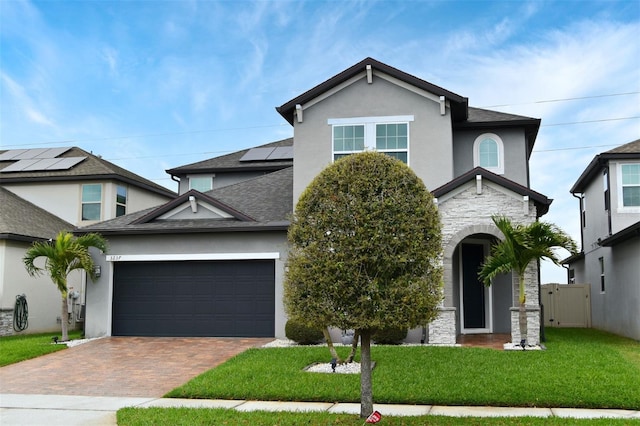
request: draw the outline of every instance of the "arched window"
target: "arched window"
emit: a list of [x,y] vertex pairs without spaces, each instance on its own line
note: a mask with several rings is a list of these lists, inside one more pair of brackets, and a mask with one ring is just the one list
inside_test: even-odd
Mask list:
[[504,150],[503,143],[500,137],[491,133],[486,133],[477,137],[473,146],[474,167],[482,167],[496,174],[504,174]]

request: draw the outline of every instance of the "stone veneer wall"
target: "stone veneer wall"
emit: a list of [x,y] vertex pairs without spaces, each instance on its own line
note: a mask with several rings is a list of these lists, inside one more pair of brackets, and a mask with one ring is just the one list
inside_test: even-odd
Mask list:
[[[515,223],[529,224],[535,221],[537,216],[534,202],[507,189],[486,181],[481,180],[468,183],[453,190],[438,200],[438,205],[442,223],[443,264],[444,274],[444,298],[441,314],[430,326],[430,331],[436,321],[452,321],[453,327],[437,324],[434,334],[439,341],[456,341],[456,321],[455,308],[457,301],[453,298],[454,290],[453,273],[453,255],[460,242],[475,234],[489,234],[501,239],[502,235],[495,226],[491,217],[498,214],[507,216]],[[529,321],[532,325],[538,320],[536,328],[539,340],[539,317],[537,265],[531,264],[525,275],[527,304],[532,304]],[[518,307],[518,279],[516,275],[513,279],[513,306]],[[519,342],[519,326],[514,327],[512,322],[512,342]],[[533,344],[534,333],[530,325],[529,343]]]
[[428,343],[436,345],[454,345],[456,342],[456,308],[452,307],[440,307],[438,317],[429,324],[429,328]]
[[0,336],[14,335],[13,324],[13,309],[2,309],[0,312]]

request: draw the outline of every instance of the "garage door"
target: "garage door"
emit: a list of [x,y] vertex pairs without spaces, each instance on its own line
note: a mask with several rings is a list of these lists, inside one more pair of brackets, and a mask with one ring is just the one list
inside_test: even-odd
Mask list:
[[127,262],[115,262],[114,267],[114,277],[112,334],[116,336],[205,336],[228,337],[274,337],[275,299],[275,268],[273,260],[238,261]]

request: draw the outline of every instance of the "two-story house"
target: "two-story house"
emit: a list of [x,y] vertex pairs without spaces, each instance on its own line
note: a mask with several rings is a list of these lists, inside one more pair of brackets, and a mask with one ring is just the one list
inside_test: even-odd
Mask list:
[[[60,312],[60,294],[47,275],[35,278],[28,276],[22,262],[25,252],[33,242],[51,239],[60,231],[73,231],[76,227],[95,223],[166,202],[176,196],[174,192],[141,177],[79,148],[67,147],[63,148],[18,149],[0,151],[0,334],[11,334],[16,331],[13,326],[13,311],[17,295],[25,294],[29,308],[28,325],[24,332],[41,332],[59,330]],[[81,308],[84,301],[86,282],[84,275],[76,271],[70,278],[72,322],[83,318]]]
[[640,140],[636,140],[600,154],[595,157],[580,176],[569,192],[579,199],[581,227],[581,252],[562,261],[568,266],[569,283],[591,283],[591,311],[593,327],[640,340]]
[[[293,138],[168,171],[180,179],[180,196],[163,206],[83,228],[80,232],[97,231],[109,238],[111,250],[102,264],[108,276],[88,298],[89,311],[102,314],[87,318],[87,330],[93,335],[267,336],[284,337],[285,317],[282,300],[282,286],[288,250],[286,235],[290,215],[301,192],[323,168],[344,155],[368,149],[378,150],[405,162],[417,173],[436,197],[443,226],[444,300],[437,320],[411,332],[408,339],[438,344],[454,344],[459,333],[512,333],[513,341],[520,341],[517,320],[517,277],[503,276],[486,288],[478,281],[477,272],[493,241],[501,237],[490,216],[502,213],[521,223],[531,223],[547,212],[551,200],[529,188],[529,160],[541,120],[469,107],[468,99],[368,57],[362,61],[275,109],[293,126]],[[531,265],[526,278],[530,344],[538,344],[540,319],[537,264]],[[243,171],[256,173],[247,180],[237,179]]]

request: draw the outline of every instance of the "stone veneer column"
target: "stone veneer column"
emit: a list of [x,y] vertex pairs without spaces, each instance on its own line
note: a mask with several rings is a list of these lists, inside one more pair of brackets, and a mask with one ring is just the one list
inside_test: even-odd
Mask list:
[[[536,346],[540,344],[540,318],[541,310],[539,305],[526,305],[527,317],[527,345]],[[519,307],[511,307],[511,317],[512,343],[519,345],[521,338],[519,323]]]
[[428,344],[445,345],[452,345],[456,344],[456,323],[455,319],[456,309],[455,307],[440,307],[438,316],[434,321],[429,324],[429,333]]

